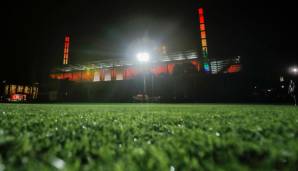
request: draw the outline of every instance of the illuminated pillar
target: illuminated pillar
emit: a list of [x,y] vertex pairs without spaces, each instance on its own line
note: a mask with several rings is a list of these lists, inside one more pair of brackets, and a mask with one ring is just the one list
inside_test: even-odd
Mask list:
[[117,69],[114,68],[110,69],[111,75],[111,80],[114,80],[112,81],[116,80],[117,74],[116,70]]
[[67,36],[65,37],[64,50],[63,64],[66,65],[69,63],[69,48],[70,38],[71,37]]
[[93,82],[96,82],[100,81],[100,74],[99,70],[95,71],[94,72]]
[[110,69],[104,69],[104,81],[111,81],[112,79],[112,74]]
[[100,72],[100,81],[104,81],[105,79],[105,74],[104,69],[100,69],[99,74]]
[[205,72],[210,72],[210,68],[208,56],[208,48],[207,43],[206,28],[205,21],[204,12],[203,8],[199,8],[198,11],[199,16],[200,30],[201,44],[202,50],[202,54],[203,60],[202,58],[203,64],[203,68]]
[[116,80],[124,80],[124,72],[123,68],[117,68],[116,71]]

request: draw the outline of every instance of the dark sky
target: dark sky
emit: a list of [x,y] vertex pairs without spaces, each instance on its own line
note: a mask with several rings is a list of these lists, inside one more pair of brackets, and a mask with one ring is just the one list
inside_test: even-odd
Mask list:
[[255,0],[249,1],[232,1],[204,0],[200,1],[192,0],[161,0],[157,1],[151,0],[128,1],[98,0],[94,1],[88,0],[77,1],[73,0],[42,0],[38,1],[15,1],[5,4],[5,10],[1,12],[2,19],[2,33],[1,72],[0,79],[16,81],[40,81],[49,72],[50,68],[61,64],[63,56],[63,41],[66,34],[71,36],[70,50],[72,63],[121,56],[129,53],[128,49],[134,41],[146,36],[158,44],[165,44],[170,51],[185,50],[198,48],[198,21],[196,10],[201,4],[205,8],[207,24],[207,29],[210,57],[220,57],[241,56],[245,71],[256,77],[264,77],[281,72],[288,64],[297,63],[297,30],[295,12],[295,3],[291,1],[283,1],[279,3]]

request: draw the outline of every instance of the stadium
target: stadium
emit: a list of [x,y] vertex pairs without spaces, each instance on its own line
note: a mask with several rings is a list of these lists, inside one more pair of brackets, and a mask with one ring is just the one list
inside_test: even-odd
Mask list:
[[[197,9],[198,20],[197,24],[199,28],[197,32],[200,38],[200,48],[191,50],[168,52],[166,44],[159,47],[152,47],[146,45],[150,44],[150,38],[144,37],[139,43],[140,51],[135,51],[135,53],[128,57],[108,58],[104,60],[92,61],[87,61],[81,64],[72,64],[70,55],[71,47],[71,39],[69,35],[65,36],[63,61],[63,65],[53,68],[49,77],[53,80],[60,80],[59,85],[60,89],[56,91],[52,90],[52,100],[80,99],[92,100],[104,98],[117,99],[128,99],[137,94],[148,95],[152,97],[159,97],[163,94],[163,90],[156,90],[156,87],[163,87],[154,85],[160,82],[170,83],[164,78],[169,78],[173,76],[182,75],[199,75],[207,77],[218,75],[217,77],[225,77],[226,74],[231,75],[239,73],[241,69],[240,57],[219,58],[213,57],[209,57],[208,52],[206,22],[203,8]],[[107,88],[115,86],[118,88],[111,88],[118,93],[107,93],[111,97],[104,97],[103,93],[97,93],[104,84]],[[101,94],[96,97],[91,97],[88,95],[85,98],[79,94]],[[124,87],[128,87],[133,90],[123,95],[122,91],[128,89]],[[90,87],[86,92],[82,85]],[[164,95],[166,96],[173,96],[177,99],[177,95]],[[188,96],[183,91],[182,96]],[[193,81],[195,82],[197,78],[194,76]],[[141,59],[145,57],[149,59]],[[101,56],[101,59],[106,58]],[[191,89],[198,89],[194,87]],[[190,97],[194,99],[197,97]],[[178,90],[172,90],[176,92]]]

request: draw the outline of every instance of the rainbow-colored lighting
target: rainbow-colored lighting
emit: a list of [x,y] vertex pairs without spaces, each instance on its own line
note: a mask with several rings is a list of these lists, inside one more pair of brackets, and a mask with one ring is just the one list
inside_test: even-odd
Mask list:
[[70,38],[71,37],[67,36],[65,37],[64,50],[63,64],[66,65],[68,64],[69,56],[69,48]]
[[[200,28],[201,43],[202,49],[202,53],[203,59],[204,61],[208,61],[208,52],[207,39],[206,28],[205,21],[204,12],[203,8],[199,8],[198,10],[200,26],[199,28]],[[211,71],[210,70],[209,64],[208,63],[204,63],[204,70],[207,72]]]

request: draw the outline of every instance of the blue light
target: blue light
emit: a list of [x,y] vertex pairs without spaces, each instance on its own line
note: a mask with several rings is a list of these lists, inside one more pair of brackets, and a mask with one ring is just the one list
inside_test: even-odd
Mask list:
[[210,72],[210,68],[208,63],[204,63],[204,71],[206,72]]

